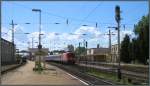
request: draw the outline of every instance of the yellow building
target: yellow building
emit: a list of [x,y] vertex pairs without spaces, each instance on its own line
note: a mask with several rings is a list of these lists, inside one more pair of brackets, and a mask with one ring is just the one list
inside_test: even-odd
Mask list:
[[109,55],[109,48],[89,48],[91,49],[87,49],[87,59],[91,61],[98,62],[107,62],[107,59]]

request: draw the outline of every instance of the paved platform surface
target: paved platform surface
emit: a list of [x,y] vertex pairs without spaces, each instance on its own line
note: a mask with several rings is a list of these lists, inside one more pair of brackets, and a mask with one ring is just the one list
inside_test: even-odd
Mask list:
[[48,64],[45,66],[50,70],[44,70],[42,73],[36,72],[33,71],[34,63],[35,62],[29,61],[28,60],[27,64],[23,65],[23,66],[9,72],[2,75],[2,80],[1,78],[2,85],[78,85],[76,86],[81,85],[87,85],[86,83],[79,79],[58,68],[54,66],[52,66]]

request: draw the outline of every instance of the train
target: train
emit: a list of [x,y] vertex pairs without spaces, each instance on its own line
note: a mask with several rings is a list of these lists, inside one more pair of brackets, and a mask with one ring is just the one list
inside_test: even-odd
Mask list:
[[75,54],[71,52],[65,52],[65,53],[57,55],[50,55],[46,57],[45,58],[46,63],[47,62],[52,62],[50,61],[55,62],[66,64],[75,64]]

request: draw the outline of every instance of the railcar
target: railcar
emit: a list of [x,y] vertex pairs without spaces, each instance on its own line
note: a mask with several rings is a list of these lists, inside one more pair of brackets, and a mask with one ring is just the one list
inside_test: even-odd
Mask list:
[[65,52],[67,53],[63,53],[62,56],[62,62],[69,64],[74,64],[75,62],[75,54],[70,52]]
[[61,55],[52,55],[45,57],[45,61],[50,62],[50,61],[62,63],[67,64],[74,64],[75,62],[75,54],[70,52],[66,52]]
[[46,62],[50,61],[59,62],[61,59],[61,55],[48,55],[50,56],[45,57],[45,61],[48,61]]

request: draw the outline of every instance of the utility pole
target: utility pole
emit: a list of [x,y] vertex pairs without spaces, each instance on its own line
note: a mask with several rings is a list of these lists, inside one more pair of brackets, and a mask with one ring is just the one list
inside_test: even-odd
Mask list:
[[32,50],[33,48],[33,42],[34,44],[33,36],[32,38]]
[[[84,38],[83,43],[83,45],[86,50],[86,47],[85,44],[86,46],[85,42],[86,42]],[[85,54],[85,50],[84,52],[84,58],[85,56],[84,61],[86,60]]]
[[18,24],[14,24],[13,19],[12,22],[10,25],[12,25],[12,55],[14,59],[15,57],[15,49],[14,46],[15,48],[14,39],[14,26]]
[[121,21],[120,12],[120,6],[117,5],[115,8],[115,17],[117,24],[118,38],[118,81],[122,80],[121,79],[121,74],[120,61],[120,19]]
[[109,35],[109,51],[111,55],[111,35],[116,35],[110,32],[112,31],[110,29],[109,32],[107,35]]
[[[0,46],[0,70],[2,70],[1,64],[2,62],[2,58],[1,60],[2,56],[1,53],[2,55],[1,51],[2,49],[1,48],[3,47]],[[1,46],[1,19],[0,21],[0,44]],[[1,83],[1,79],[2,81],[1,76],[1,72],[0,75],[0,85]],[[0,1],[0,8],[1,8],[2,7],[1,4],[2,1]],[[0,10],[0,17],[2,12],[1,9]]]
[[14,45],[14,26],[18,24],[14,24],[13,19],[12,22],[10,25],[12,25],[12,42]]
[[28,50],[30,47],[30,42],[28,40],[27,45],[28,43]]
[[78,46],[79,50],[78,52],[79,56],[78,62],[80,63],[80,47],[81,43],[79,41],[79,48]]

